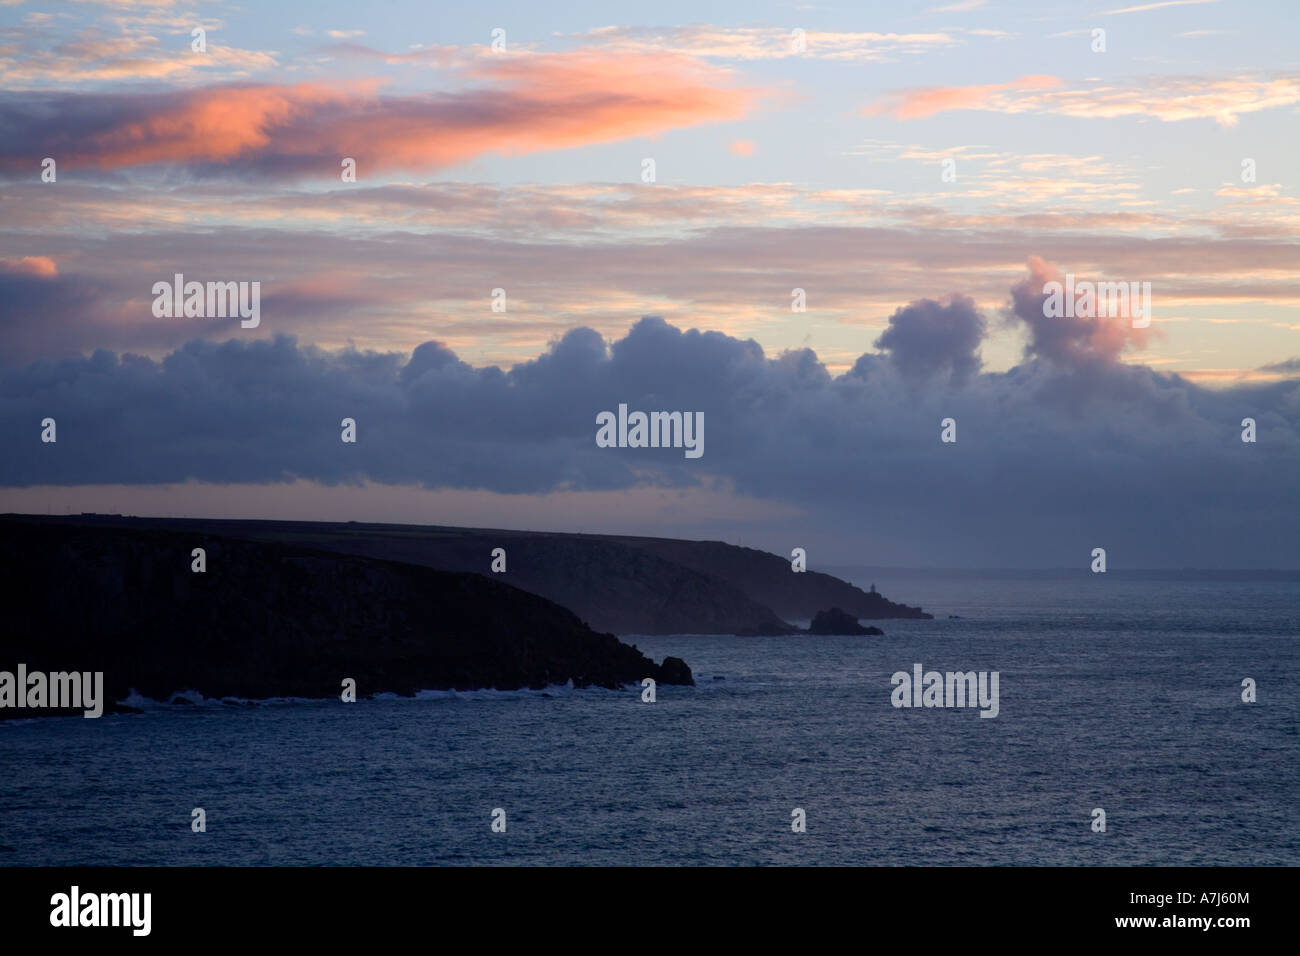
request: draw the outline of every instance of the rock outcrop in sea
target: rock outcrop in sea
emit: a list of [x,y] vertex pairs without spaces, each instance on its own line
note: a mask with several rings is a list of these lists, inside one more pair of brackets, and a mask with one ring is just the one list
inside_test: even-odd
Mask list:
[[837,607],[817,612],[811,621],[808,633],[823,635],[883,635],[883,631],[875,626],[865,627],[861,625],[856,617]]

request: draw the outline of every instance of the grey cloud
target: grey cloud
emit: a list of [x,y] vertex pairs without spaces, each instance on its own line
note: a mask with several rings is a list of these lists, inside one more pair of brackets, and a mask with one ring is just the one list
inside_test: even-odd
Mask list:
[[929,299],[917,301],[897,310],[889,319],[889,327],[875,342],[876,347],[887,351],[892,362],[905,377],[927,379],[941,372],[949,374],[954,384],[963,384],[980,369],[982,362],[978,351],[988,324],[976,308],[973,299],[955,294],[946,304]]
[[[1300,514],[1294,506],[1300,471],[1300,382],[1214,391],[1118,361],[1064,365],[1034,356],[1005,373],[973,374],[963,389],[918,389],[890,355],[863,355],[848,374],[832,377],[809,349],[767,357],[757,343],[646,318],[610,344],[591,329],[573,329],[535,359],[509,368],[474,368],[437,343],[425,343],[409,355],[306,347],[287,337],[227,342],[191,341],[159,361],[107,351],[0,372],[0,431],[10,452],[0,462],[0,485],[276,481],[302,477],[330,484],[369,481],[514,493],[688,486],[721,480],[738,493],[801,508],[800,519],[774,519],[767,533],[797,541],[831,541],[881,563],[1077,564],[1094,546],[1106,546],[1115,565],[1300,566]],[[622,402],[633,409],[703,411],[706,422],[705,456],[695,462],[670,449],[597,449],[595,415]],[[1259,422],[1260,442],[1242,444],[1237,423],[1247,413]],[[58,419],[59,443],[41,445],[38,424],[46,415]],[[946,416],[958,420],[958,443],[939,442],[939,422]],[[339,423],[346,416],[358,420],[358,444],[341,443]]]
[[[0,256],[48,255],[59,263],[61,282],[81,282],[98,294],[86,310],[57,300],[37,304],[44,326],[58,329],[51,349],[32,346],[19,324],[0,325],[0,365],[98,348],[159,353],[198,336],[225,339],[233,331],[218,320],[154,320],[148,310],[151,284],[178,271],[198,280],[261,280],[264,305],[259,335],[292,334],[320,343],[410,348],[433,336],[480,338],[490,320],[554,331],[584,324],[614,335],[630,320],[621,303],[639,297],[665,298],[721,316],[737,305],[788,310],[792,287],[808,289],[810,308],[848,317],[861,313],[865,301],[909,301],[938,282],[988,301],[1006,292],[1000,266],[1022,258],[1027,238],[975,233],[945,241],[945,259],[935,265],[932,234],[898,229],[786,228],[704,230],[673,242],[602,238],[576,242],[536,242],[477,236],[396,231],[368,236],[231,227],[202,233],[119,232],[107,240],[96,235],[48,236],[35,249],[28,234],[0,235]],[[1297,272],[1296,252],[1277,243],[1203,243],[1191,251],[1168,239],[1130,240],[1078,237],[1049,243],[1080,262],[1113,256],[1125,265],[1106,267],[1108,276],[1166,276],[1165,268],[1184,275],[1203,256],[1222,270]],[[1090,346],[1077,329],[1040,326],[1034,356],[1060,362],[1065,350]],[[1015,318],[1015,327],[1029,331],[1042,321],[1040,293],[1027,285],[1023,305],[1030,319]],[[491,288],[505,286],[512,299],[508,316],[486,311]],[[1186,296],[1225,295],[1202,281],[1168,279]],[[1284,295],[1282,281],[1250,283],[1251,294],[1265,299]],[[864,285],[864,263],[880,274]]]
[[1300,373],[1300,357],[1296,357],[1290,359],[1272,363],[1269,363],[1259,367],[1258,371],[1289,373]]

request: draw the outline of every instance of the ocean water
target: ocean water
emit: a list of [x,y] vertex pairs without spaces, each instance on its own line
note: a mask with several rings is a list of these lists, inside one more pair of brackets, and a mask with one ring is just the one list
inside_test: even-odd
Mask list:
[[[642,703],[639,690],[427,693],[415,699],[159,706],[142,715],[0,722],[0,865],[435,864],[1298,865],[1300,856],[1300,575],[879,573],[872,579],[889,598],[926,606],[935,621],[881,621],[885,637],[744,638],[723,636],[627,637],[651,656],[679,655],[695,669],[696,688],[660,687],[654,704]],[[890,675],[920,662],[926,670],[999,671],[1000,714],[980,719],[978,709],[893,708]],[[1259,701],[1243,704],[1241,681],[1255,679]],[[194,807],[206,810],[207,833],[190,831]],[[806,811],[807,832],[791,832],[792,809]],[[1096,807],[1106,810],[1106,833],[1090,829]],[[506,832],[491,830],[493,809],[506,810]]]

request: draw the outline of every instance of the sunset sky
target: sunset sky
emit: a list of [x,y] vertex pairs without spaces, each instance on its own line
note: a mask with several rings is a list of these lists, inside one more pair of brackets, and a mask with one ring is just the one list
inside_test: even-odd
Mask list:
[[[834,563],[1082,567],[1098,545],[1120,566],[1300,567],[1300,62],[1295,4],[1180,0],[1151,3],[618,3],[567,4],[0,2],[0,422],[9,452],[0,463],[0,509],[408,521],[717,537]],[[595,415],[618,406],[705,411],[707,452],[695,462],[663,450],[596,448]],[[1151,283],[1152,325],[1042,317],[1042,283],[1067,273],[1086,280]],[[238,319],[154,317],[152,285],[179,272],[188,280],[261,282],[261,325],[241,330]],[[358,445],[338,442],[340,418],[358,419]],[[958,443],[939,444],[939,420],[957,418]],[[56,446],[38,440],[46,415],[59,420]],[[1258,443],[1239,440],[1245,416],[1257,419]],[[356,182],[340,181],[343,158],[356,160]],[[56,160],[57,181],[42,182],[43,158]],[[206,30],[206,52],[191,49],[194,27]],[[505,289],[507,312],[491,310],[495,288]],[[805,290],[806,312],[791,311],[794,288]]]

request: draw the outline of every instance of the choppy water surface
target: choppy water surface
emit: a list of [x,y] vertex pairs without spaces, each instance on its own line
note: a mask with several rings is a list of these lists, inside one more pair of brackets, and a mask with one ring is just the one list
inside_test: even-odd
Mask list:
[[[0,725],[0,864],[1300,864],[1300,583],[1295,577],[892,574],[875,579],[889,597],[927,607],[936,621],[881,621],[887,636],[875,638],[628,637],[654,658],[681,655],[696,671],[697,688],[660,687],[654,705],[641,703],[640,690],[432,693],[413,699],[157,708],[142,716],[27,720]],[[976,709],[894,709],[889,675],[919,662],[927,669],[999,671],[1000,716],[981,720]],[[1258,704],[1241,703],[1242,677],[1258,681]],[[1090,831],[1092,808],[1107,810],[1107,833]],[[206,809],[208,831],[191,833],[193,807]],[[790,832],[794,807],[807,812],[807,833]],[[491,811],[506,809],[507,833],[491,832]]]

